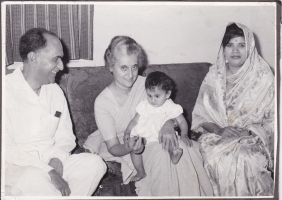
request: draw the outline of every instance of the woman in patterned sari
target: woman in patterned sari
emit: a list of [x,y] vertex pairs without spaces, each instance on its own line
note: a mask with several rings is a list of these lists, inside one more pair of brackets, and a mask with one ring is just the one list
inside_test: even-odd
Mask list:
[[255,45],[253,33],[244,25],[237,23],[233,23],[227,26],[226,30],[218,56],[217,61],[210,69],[203,82],[192,115],[192,130],[204,133],[199,139],[200,150],[204,160],[204,166],[207,173],[213,186],[215,195],[220,196],[266,196],[273,195],[273,189],[274,183],[269,170],[273,169],[274,153],[274,75],[267,63],[258,55]]

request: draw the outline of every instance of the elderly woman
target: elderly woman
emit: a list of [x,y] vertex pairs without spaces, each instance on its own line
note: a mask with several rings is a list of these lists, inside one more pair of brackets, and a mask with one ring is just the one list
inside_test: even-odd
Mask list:
[[242,196],[273,195],[273,180],[270,173],[267,168],[273,168],[274,118],[274,76],[268,64],[259,56],[255,47],[254,37],[251,31],[244,25],[237,23],[233,23],[227,26],[217,60],[217,62],[211,67],[202,84],[192,116],[192,130],[204,133],[199,139],[200,150],[204,160],[204,166],[213,186],[215,195],[220,196]]
[[[102,91],[96,99],[94,107],[96,120],[98,129],[95,133],[89,136],[84,146],[92,152],[98,154],[107,161],[116,161],[121,163],[121,167],[124,183],[128,183],[131,177],[136,174],[130,158],[130,152],[140,153],[145,148],[140,137],[131,138],[129,143],[124,144],[123,141],[124,132],[131,120],[135,116],[137,104],[142,100],[146,100],[145,83],[145,77],[138,76],[138,70],[145,65],[146,57],[141,47],[132,38],[125,36],[117,36],[112,39],[110,44],[105,53],[105,65],[113,75],[114,81]],[[196,196],[213,195],[213,191],[207,176],[203,167],[197,144],[193,144],[194,148],[188,148],[183,141],[179,141],[179,146],[184,149],[183,155],[178,164],[174,165],[170,160],[169,154],[162,148],[167,149],[169,142],[176,146],[178,142],[175,136],[174,127],[174,120],[168,120],[161,129],[160,136],[162,144],[158,142],[153,142],[147,145],[142,154],[145,168],[147,175],[144,179],[136,182],[136,191],[139,196]]]

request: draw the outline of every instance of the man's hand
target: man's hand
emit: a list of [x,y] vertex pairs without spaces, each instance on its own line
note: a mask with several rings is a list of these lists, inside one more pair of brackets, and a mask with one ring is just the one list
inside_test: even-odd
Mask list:
[[69,196],[71,192],[70,188],[69,188],[68,184],[58,173],[55,169],[53,169],[47,173],[50,175],[51,179],[51,183],[61,192],[62,196]]
[[57,158],[53,158],[49,161],[48,165],[54,168],[58,174],[62,177],[63,175],[63,165],[61,161]]
[[178,141],[175,133],[174,126],[173,122],[170,120],[168,120],[162,127],[160,131],[159,132],[159,143],[162,143],[162,148],[168,151],[169,145],[170,142],[172,147],[172,148],[179,147]]

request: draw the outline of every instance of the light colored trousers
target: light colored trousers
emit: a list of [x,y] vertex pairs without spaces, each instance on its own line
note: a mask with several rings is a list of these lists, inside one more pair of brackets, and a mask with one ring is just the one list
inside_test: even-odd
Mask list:
[[[106,172],[106,165],[100,156],[88,153],[83,153],[71,155],[64,163],[64,167],[63,178],[69,185],[71,192],[70,196],[91,196],[96,189],[101,179]],[[61,192],[55,188],[55,186],[51,183],[51,179],[48,173],[38,168],[27,166],[25,167],[12,165],[6,169],[5,182],[5,196],[62,196]]]

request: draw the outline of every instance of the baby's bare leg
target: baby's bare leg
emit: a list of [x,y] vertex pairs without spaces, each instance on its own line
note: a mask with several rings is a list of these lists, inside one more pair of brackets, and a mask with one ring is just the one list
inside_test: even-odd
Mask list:
[[146,177],[145,169],[144,168],[142,154],[136,154],[132,152],[129,154],[131,155],[131,159],[135,168],[137,172],[137,174],[131,178],[131,181],[138,181]]
[[173,148],[171,144],[169,144],[169,149],[168,151],[170,155],[171,160],[173,164],[177,164],[179,161],[183,153],[183,149],[182,149],[178,147]]

